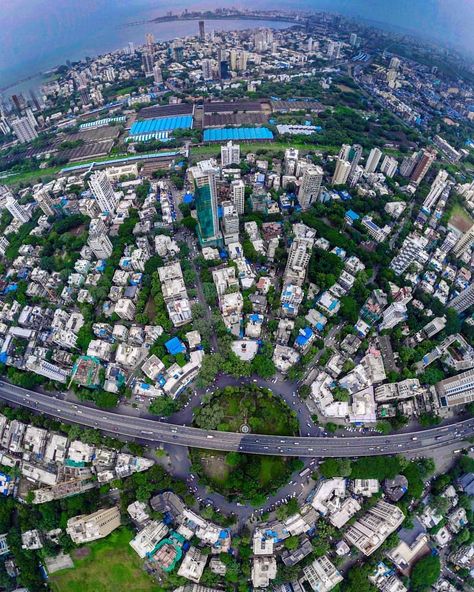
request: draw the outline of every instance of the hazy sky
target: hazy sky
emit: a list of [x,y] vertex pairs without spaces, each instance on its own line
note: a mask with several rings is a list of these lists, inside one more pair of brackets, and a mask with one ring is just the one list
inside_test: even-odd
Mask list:
[[171,9],[177,11],[187,7],[211,8],[217,6],[250,6],[258,8],[292,8],[328,10],[405,28],[414,32],[460,46],[474,55],[474,0],[300,0],[296,3],[283,0],[176,0],[171,3],[164,0],[0,0],[0,87],[21,77],[75,58],[121,47],[129,34],[131,39],[140,34],[140,30],[120,30],[120,24],[128,20],[143,19],[162,14]]
[[[299,0],[298,5],[302,8],[311,8],[337,12],[351,16],[357,16],[408,29],[430,37],[461,46],[474,55],[474,0]],[[293,3],[276,0],[276,5],[283,6]]]

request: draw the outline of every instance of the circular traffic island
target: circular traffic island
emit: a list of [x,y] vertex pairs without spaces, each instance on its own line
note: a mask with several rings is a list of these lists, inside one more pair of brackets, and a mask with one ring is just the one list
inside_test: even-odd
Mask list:
[[[262,504],[283,485],[287,483],[292,472],[299,469],[302,464],[298,459],[260,455],[248,455],[237,452],[228,453],[198,449],[192,449],[190,453],[194,470],[211,489],[226,496],[229,500],[247,503],[257,506]],[[298,435],[298,421],[296,415],[287,404],[269,390],[252,385],[243,385],[232,387],[226,387],[204,396],[202,406],[195,409],[193,425],[203,429],[223,431],[242,432],[242,426],[247,426],[247,433],[289,436]]]

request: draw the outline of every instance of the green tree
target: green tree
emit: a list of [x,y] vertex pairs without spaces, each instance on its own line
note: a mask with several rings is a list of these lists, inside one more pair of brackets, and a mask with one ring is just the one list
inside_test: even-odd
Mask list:
[[170,416],[178,410],[177,402],[166,395],[164,396],[155,398],[149,406],[149,411],[155,415],[162,416]]
[[417,562],[413,568],[410,580],[410,586],[413,592],[423,592],[430,589],[433,584],[438,580],[441,570],[441,565],[439,556],[435,555],[428,555]]
[[348,459],[336,458],[328,458],[321,464],[319,469],[322,476],[326,478],[341,477],[347,477],[351,475],[351,463]]
[[297,549],[299,545],[299,540],[297,536],[289,536],[284,542],[284,544],[285,548],[291,551]]

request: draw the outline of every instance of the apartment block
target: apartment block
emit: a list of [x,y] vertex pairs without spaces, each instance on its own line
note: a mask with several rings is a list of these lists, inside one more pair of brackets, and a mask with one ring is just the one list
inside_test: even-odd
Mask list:
[[79,515],[68,520],[66,531],[70,536],[74,543],[81,544],[89,542],[106,537],[117,528],[121,525],[120,516],[120,509],[115,506],[110,508],[100,510],[89,515]]
[[393,533],[402,523],[405,517],[403,513],[398,507],[381,500],[353,525],[352,524],[344,535],[347,542],[353,545],[366,556],[370,555],[378,548],[379,548],[389,535]]

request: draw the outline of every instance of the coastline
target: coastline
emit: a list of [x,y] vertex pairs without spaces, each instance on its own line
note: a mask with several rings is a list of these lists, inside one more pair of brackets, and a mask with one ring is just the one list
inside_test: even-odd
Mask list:
[[[196,16],[192,18],[179,18],[177,14],[175,17],[157,17],[150,19],[123,23],[114,27],[113,30],[120,30],[124,31],[138,29],[138,27],[150,27],[164,25],[174,22],[185,27],[190,24],[204,19],[207,24],[216,22],[227,23],[268,22],[270,29],[272,23],[279,26],[273,27],[282,29],[300,24],[296,21],[292,21],[289,17],[276,19],[271,17],[251,17],[244,14],[245,18],[232,15],[225,18],[203,18]],[[26,92],[32,89],[38,89],[45,81],[48,76],[52,76],[56,70],[70,60],[74,62],[82,60],[89,52],[85,49],[79,58],[66,54],[55,64],[49,64],[42,69],[7,84],[0,89],[0,93],[4,93],[8,96],[17,92]],[[183,29],[170,37],[168,30],[159,31],[149,30],[156,35],[157,41],[168,41],[173,38],[179,38],[187,36],[192,33]],[[115,45],[101,50],[97,49],[96,56],[116,51],[122,47],[119,40],[114,40]],[[145,31],[143,31],[143,39],[135,40],[129,39],[138,45],[139,41],[143,44]],[[257,27],[237,27],[237,29],[253,28]],[[235,30],[229,27],[229,31]],[[136,30],[133,36],[137,36]]]

